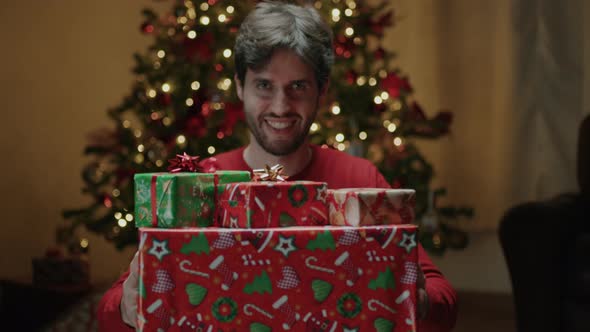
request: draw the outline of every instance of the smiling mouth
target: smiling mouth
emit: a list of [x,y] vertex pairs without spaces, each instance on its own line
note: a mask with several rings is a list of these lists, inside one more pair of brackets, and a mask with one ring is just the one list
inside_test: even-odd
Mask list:
[[278,130],[282,130],[287,129],[293,127],[296,121],[294,120],[283,120],[265,119],[265,123],[269,125],[272,129]]

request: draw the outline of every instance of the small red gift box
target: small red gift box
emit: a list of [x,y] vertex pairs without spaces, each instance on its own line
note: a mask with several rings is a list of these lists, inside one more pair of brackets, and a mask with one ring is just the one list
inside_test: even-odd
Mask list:
[[328,195],[327,202],[329,209],[329,221],[331,225],[365,226],[370,225],[399,224],[409,224],[413,222],[414,218],[415,196],[415,191],[410,189],[384,189],[362,188],[354,188],[352,189],[346,189],[328,190]]
[[328,215],[325,201],[327,193],[327,187],[326,183],[307,181],[297,181],[293,182],[246,182],[226,184],[218,202],[218,226],[230,228],[261,228],[295,226],[322,225],[328,225]]

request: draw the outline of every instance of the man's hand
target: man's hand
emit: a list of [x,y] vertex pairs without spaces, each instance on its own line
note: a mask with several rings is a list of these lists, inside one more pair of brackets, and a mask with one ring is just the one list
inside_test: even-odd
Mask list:
[[425,286],[426,283],[424,274],[421,268],[422,267],[418,267],[417,289],[417,315],[419,320],[424,320],[428,313],[429,301]]
[[120,307],[121,314],[123,322],[132,327],[136,329],[137,311],[138,283],[138,254],[137,251],[130,264],[130,271],[129,275],[123,284],[123,290]]

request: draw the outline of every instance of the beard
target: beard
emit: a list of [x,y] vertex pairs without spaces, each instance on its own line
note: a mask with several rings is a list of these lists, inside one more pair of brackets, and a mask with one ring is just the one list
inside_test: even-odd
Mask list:
[[[306,140],[311,126],[317,113],[317,106],[313,115],[304,120],[303,126],[299,130],[295,132],[293,136],[288,139],[277,139],[271,140],[261,127],[264,123],[264,115],[260,115],[257,119],[250,112],[246,112],[246,121],[252,135],[256,141],[266,152],[275,156],[283,156],[291,154],[301,147]],[[301,118],[298,114],[297,117]]]

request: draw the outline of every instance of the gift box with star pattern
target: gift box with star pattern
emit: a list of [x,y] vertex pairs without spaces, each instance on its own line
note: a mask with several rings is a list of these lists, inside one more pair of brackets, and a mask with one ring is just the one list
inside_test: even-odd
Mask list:
[[361,227],[302,226],[259,229],[200,228],[174,229],[140,228],[139,267],[138,331],[252,331],[256,332],[277,331],[373,331],[383,332],[402,331],[416,331],[416,283],[418,270],[416,228],[412,225],[385,225]]
[[388,189],[366,188],[354,188],[352,189],[339,189],[335,190],[329,189],[327,196],[327,203],[329,211],[329,221],[331,225],[366,226],[373,225],[396,224],[410,224],[414,221],[415,191],[411,189]]
[[225,185],[223,192],[220,196],[218,206],[218,226],[232,228],[257,228],[324,225],[328,225],[328,216],[326,203],[327,183],[307,181],[288,181],[278,182],[264,181],[262,182],[253,182],[231,183]]
[[137,227],[177,228],[182,227],[208,227],[214,224],[218,196],[222,194],[224,188],[224,184],[232,182],[245,182],[251,179],[250,173],[246,171],[217,171],[213,173],[180,172],[176,173],[139,173],[134,176],[135,194],[135,222]]

